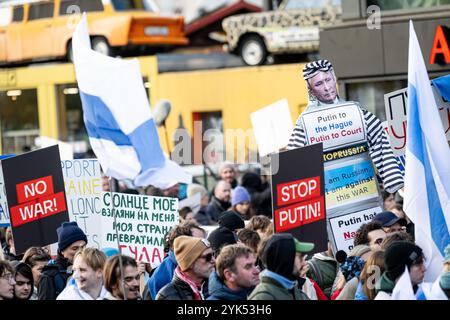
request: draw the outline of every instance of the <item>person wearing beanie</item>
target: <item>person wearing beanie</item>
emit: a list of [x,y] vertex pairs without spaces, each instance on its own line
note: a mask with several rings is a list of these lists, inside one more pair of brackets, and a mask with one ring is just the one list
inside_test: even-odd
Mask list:
[[235,189],[237,185],[236,174],[235,166],[230,162],[224,162],[220,165],[219,170],[219,175],[221,179],[229,183],[230,183],[232,189]]
[[58,252],[55,260],[50,260],[48,264],[43,268],[41,278],[38,285],[38,300],[56,300],[57,296],[64,290],[68,281],[72,274],[72,266],[75,255],[77,251],[86,246],[87,242],[88,242],[86,234],[79,228],[76,222],[63,222],[61,226],[57,229],[58,241]]
[[176,267],[172,281],[161,289],[156,296],[156,300],[204,300],[207,296],[207,291],[208,285],[207,280],[214,269],[215,258],[209,242],[205,239],[188,236],[178,236],[174,242],[174,253],[178,266]]
[[219,219],[219,227],[225,227],[232,231],[236,233],[241,229],[245,228],[245,223],[241,216],[235,212],[233,211],[227,211],[223,213],[222,213]]
[[260,275],[260,282],[249,296],[249,300],[308,300],[307,295],[301,291],[298,281],[300,277],[301,268],[307,253],[314,249],[314,244],[310,243],[302,243],[295,239],[291,234],[285,233],[273,234],[267,241],[263,247],[261,257],[266,269]]
[[224,246],[232,244],[236,244],[238,240],[237,234],[226,227],[221,226],[213,231],[212,231],[208,237],[208,241],[209,241],[216,257],[217,256],[219,255],[220,251]]
[[238,186],[233,190],[231,205],[232,203],[232,210],[239,214],[244,220],[248,220],[251,218],[250,205],[250,195],[247,190],[243,187],[242,186]]
[[405,270],[405,266],[407,267],[410,274],[411,281],[414,292],[416,292],[420,283],[422,283],[426,269],[424,265],[424,257],[422,249],[418,246],[408,241],[398,241],[393,243],[388,247],[386,248],[384,260],[385,264],[385,271],[376,284],[376,289],[377,295],[374,300],[390,300],[392,292],[398,279],[402,275]]

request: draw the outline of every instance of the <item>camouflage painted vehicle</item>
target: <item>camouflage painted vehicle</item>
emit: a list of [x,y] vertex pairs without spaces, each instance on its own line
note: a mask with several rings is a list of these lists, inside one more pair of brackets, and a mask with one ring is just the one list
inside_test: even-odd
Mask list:
[[308,53],[317,52],[319,47],[319,32],[321,27],[334,24],[340,20],[342,12],[339,0],[284,0],[276,11],[235,15],[223,20],[222,25],[227,35],[228,51],[241,56],[242,60],[248,65],[260,65],[266,62],[268,55],[276,55],[298,53]]

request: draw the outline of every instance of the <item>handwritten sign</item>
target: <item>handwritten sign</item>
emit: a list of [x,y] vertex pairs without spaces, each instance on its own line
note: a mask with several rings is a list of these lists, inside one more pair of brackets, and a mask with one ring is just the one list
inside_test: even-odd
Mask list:
[[88,240],[88,246],[100,248],[101,220],[101,199],[102,185],[100,167],[99,163],[97,159],[79,159],[75,160],[61,160],[61,166],[63,175],[70,221],[76,221],[78,225],[84,232],[87,236]]
[[[406,146],[407,118],[407,104],[408,106],[407,88],[399,90],[384,95],[386,113],[387,125],[385,129],[389,137],[393,151],[396,156],[404,155]],[[444,130],[448,141],[450,141],[450,103],[441,97],[435,88],[433,86],[433,92],[439,112]]]
[[355,212],[337,216],[331,217],[328,219],[331,227],[332,241],[334,241],[335,246],[336,250],[343,250],[348,253],[353,248],[355,235],[358,229],[362,224],[370,222],[377,213],[382,212],[382,207],[375,207],[373,208],[367,209]]
[[124,254],[128,255],[139,261],[150,263],[152,267],[158,266],[164,257],[163,247],[164,241],[164,237],[178,222],[178,199],[174,198],[157,197],[106,192],[102,192],[101,197],[102,202],[101,217],[101,227],[102,231],[101,242],[101,247],[116,247],[119,242],[120,251]]
[[342,147],[348,145],[362,143],[366,141],[366,134],[363,117],[357,105],[350,103],[344,104],[316,110],[302,114],[301,118],[304,126],[307,140],[309,144],[323,143],[324,151]]

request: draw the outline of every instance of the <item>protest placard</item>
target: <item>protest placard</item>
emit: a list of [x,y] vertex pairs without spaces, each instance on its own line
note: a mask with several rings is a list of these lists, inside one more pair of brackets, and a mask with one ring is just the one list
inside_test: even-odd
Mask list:
[[[394,154],[397,156],[405,154],[406,140],[407,112],[407,106],[408,102],[407,93],[407,88],[388,93],[384,95],[387,124],[387,131]],[[450,103],[441,97],[437,90],[433,86],[433,92],[447,139],[450,142]]]
[[326,108],[321,108],[317,110],[302,113],[302,121],[305,131],[305,133],[308,144],[323,143],[323,147],[324,151],[342,147],[366,142],[366,131],[362,114],[357,106],[353,103],[345,103],[340,105],[336,105]]
[[102,202],[101,217],[101,228],[102,232],[101,241],[101,247],[106,248],[113,247],[117,248],[118,244],[122,253],[130,256],[139,261],[150,263],[152,267],[158,266],[164,257],[163,245],[164,243],[164,237],[178,222],[178,199],[174,198],[160,197],[155,197],[143,195],[137,195],[109,192],[102,192],[101,197]]
[[102,185],[100,167],[99,163],[97,159],[78,159],[74,160],[62,160],[61,163],[67,200],[67,204],[70,220],[77,222],[78,226],[83,230],[87,237],[88,241],[88,246],[93,247],[100,248],[101,220],[101,199]]
[[[327,247],[326,214],[324,191],[324,181],[323,154],[322,143],[271,155],[271,163],[275,161],[279,161],[278,173],[272,175],[272,197],[273,217],[275,232],[286,232],[290,233],[300,241],[311,242],[315,243],[315,252],[325,251]],[[278,156],[278,160],[273,158]]]
[[2,169],[15,247],[17,254],[22,253],[31,246],[43,246],[57,242],[57,236],[56,229],[65,221],[69,221],[68,215],[58,146],[53,146],[3,160],[2,161]]
[[265,156],[273,152],[277,152],[281,149],[287,146],[291,134],[293,129],[293,124],[287,99],[282,99],[266,107],[250,114],[253,130],[258,147],[259,156]]
[[367,154],[363,154],[343,163],[333,164],[329,166],[325,166],[325,188],[327,209],[329,209],[378,197],[379,196],[376,178],[372,163]]
[[328,218],[330,226],[331,234],[332,236],[330,240],[332,240],[336,251],[341,250],[345,251],[347,254],[353,248],[354,244],[354,239],[356,235],[356,232],[362,224],[370,222],[377,213],[382,212],[382,208],[377,206],[372,208],[362,210],[341,215],[338,215]]

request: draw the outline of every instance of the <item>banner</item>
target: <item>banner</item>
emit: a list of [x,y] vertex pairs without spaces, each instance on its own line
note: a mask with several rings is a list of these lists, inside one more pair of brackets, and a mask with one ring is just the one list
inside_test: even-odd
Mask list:
[[[320,252],[327,249],[326,213],[325,205],[324,186],[323,152],[322,143],[271,155],[271,164],[275,162],[279,161],[279,165],[278,172],[272,176],[272,200],[274,228],[276,233],[286,232],[290,233],[300,241],[311,242],[315,244],[314,252]],[[274,157],[279,157],[279,159],[274,159]]]
[[61,163],[67,200],[67,205],[70,221],[75,221],[84,232],[88,239],[88,246],[93,247],[100,248],[101,222],[101,200],[102,184],[100,166],[97,159],[78,159],[76,160],[62,160]]
[[22,253],[32,246],[44,246],[58,241],[56,230],[64,221],[69,221],[68,215],[58,146],[50,147],[30,152],[11,158],[2,160],[2,169],[15,247],[17,254]]
[[366,134],[363,115],[356,104],[352,103],[345,103],[340,105],[334,105],[328,108],[324,107],[313,111],[302,113],[302,120],[308,144],[323,143],[323,147],[324,151],[343,147],[348,145],[352,145],[366,142]]
[[336,252],[341,249],[347,253],[353,249],[356,232],[361,225],[367,223],[371,222],[373,217],[378,213],[383,211],[381,207],[373,207],[375,208],[366,209],[333,217],[329,217],[329,221],[331,233],[332,237],[329,239],[333,242]]
[[[384,95],[387,124],[387,131],[393,151],[396,156],[405,155],[406,139],[407,109],[408,100],[407,95],[407,88],[388,93]],[[450,141],[450,103],[441,97],[437,90],[433,87],[433,93],[444,129],[448,141]]]
[[328,209],[379,197],[376,178],[372,163],[366,152],[365,157],[364,154],[357,157],[344,163],[339,163],[328,166],[325,167],[325,188],[327,208]]
[[162,261],[164,257],[163,244],[164,246],[164,236],[179,222],[178,205],[178,199],[174,198],[148,196],[106,192],[102,192],[101,197],[102,203],[101,216],[101,228],[102,232],[101,241],[101,248],[113,247],[117,248],[118,244],[122,253],[130,256],[139,261],[150,263],[152,267],[158,266]]

